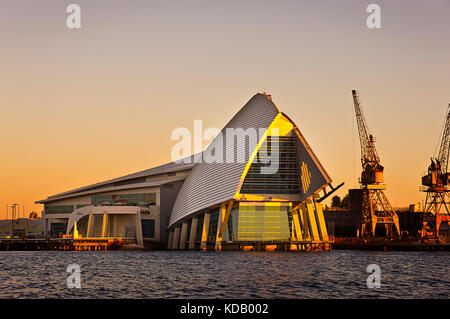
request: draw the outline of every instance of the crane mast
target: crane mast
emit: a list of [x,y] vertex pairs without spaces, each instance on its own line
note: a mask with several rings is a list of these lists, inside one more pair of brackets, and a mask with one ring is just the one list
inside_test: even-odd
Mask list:
[[450,105],[449,103],[447,110],[447,116],[445,125],[442,137],[440,148],[438,156],[438,160],[440,164],[442,172],[447,172],[448,170],[448,162],[450,146]]
[[370,165],[374,163],[379,163],[379,157],[376,150],[374,142],[375,141],[368,128],[368,126],[362,111],[359,96],[357,91],[352,90],[354,102],[355,110],[361,146],[361,156],[362,166]]
[[383,183],[383,174],[384,168],[380,163],[380,159],[375,146],[375,138],[370,132],[362,110],[358,91],[352,90],[354,106],[361,146],[361,157],[362,171],[360,181],[363,190],[362,194],[363,198],[362,203],[362,214],[360,224],[358,228],[358,237],[371,236],[375,236],[375,231],[377,224],[384,224],[387,237],[393,237],[395,229],[398,235],[400,235],[400,229],[397,215],[383,191],[387,188]]
[[422,237],[435,238],[439,238],[439,231],[441,223],[444,221],[450,222],[450,216],[449,193],[448,187],[449,183],[448,163],[450,146],[450,104],[449,104],[441,142],[438,155],[436,158],[431,158],[431,163],[428,169],[428,174],[422,177],[422,191],[426,192],[426,199],[424,209],[422,233],[421,233]]

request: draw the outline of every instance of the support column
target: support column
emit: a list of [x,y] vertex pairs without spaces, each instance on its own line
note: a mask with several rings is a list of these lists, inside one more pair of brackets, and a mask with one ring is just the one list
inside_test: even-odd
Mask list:
[[179,249],[182,250],[186,249],[186,245],[187,235],[188,224],[187,222],[183,222],[181,232],[180,242]]
[[109,214],[105,213],[103,215],[102,229],[102,233],[101,237],[104,238],[108,227],[108,215]]
[[143,239],[142,230],[141,217],[140,210],[135,216],[136,234],[136,241],[137,245],[143,246]]
[[191,250],[195,249],[195,244],[198,222],[198,217],[193,217],[191,221],[191,225],[189,243],[189,249]]
[[303,239],[301,227],[300,228],[299,212],[300,211],[296,210],[292,212],[293,222],[294,227],[296,236],[295,235],[295,240],[298,241],[302,241]]
[[311,199],[307,199],[309,200],[306,200],[306,205],[308,221],[309,226],[311,233],[311,240],[314,242],[320,241],[320,237],[318,231],[313,204]]
[[227,226],[230,213],[233,206],[234,201],[232,200],[228,202],[228,207],[226,203],[222,203],[221,208],[219,214],[217,230],[216,241],[215,249],[217,250],[221,250],[221,241],[222,243],[224,233]]
[[172,229],[169,233],[169,235],[167,249],[172,249],[174,236],[174,232]]
[[299,219],[301,223],[301,226],[303,230],[303,236],[304,234],[303,240],[306,241],[311,241],[310,231],[309,226],[307,214],[307,208],[305,203],[302,203],[299,208]]
[[43,235],[46,236],[47,236],[48,232],[47,231],[47,223],[48,225],[47,219],[45,215],[45,211],[42,211],[41,216],[43,224]]
[[219,213],[217,224],[217,228],[215,246],[215,250],[221,250],[221,245],[222,237],[220,234],[220,230],[221,230],[226,208],[225,203],[222,203],[221,206]]
[[94,236],[93,235],[94,228],[95,224],[95,215],[91,213],[90,212],[88,219],[87,235],[85,236],[90,237]]
[[113,220],[113,237],[120,237],[118,236],[117,227],[118,227],[117,222],[117,217],[119,216],[115,215],[114,215],[112,216]]
[[175,227],[174,236],[173,240],[172,249],[177,250],[178,248],[179,241],[180,235],[180,227],[179,225]]
[[79,238],[79,235],[77,227],[77,223],[75,220],[73,234],[73,238],[75,239]]
[[202,234],[201,246],[201,250],[206,250],[207,248],[207,244],[209,229],[210,219],[211,213],[207,212],[209,213],[204,212],[204,218]]
[[317,219],[317,224],[318,224],[321,236],[321,240],[324,241],[329,241],[329,238],[326,225],[325,222],[322,206],[320,203],[316,202],[315,203]]

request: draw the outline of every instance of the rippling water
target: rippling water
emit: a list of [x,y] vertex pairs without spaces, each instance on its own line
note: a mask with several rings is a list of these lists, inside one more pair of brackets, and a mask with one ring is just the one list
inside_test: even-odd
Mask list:
[[[0,252],[0,298],[375,298],[448,298],[450,294],[450,281],[448,270],[450,253],[338,251],[313,253],[273,252],[208,252],[142,251],[72,252],[40,251],[36,252]],[[381,289],[368,289],[366,283],[368,274],[365,270],[369,264],[378,264],[381,268]],[[67,265],[74,263],[81,267],[81,289],[67,289]]]

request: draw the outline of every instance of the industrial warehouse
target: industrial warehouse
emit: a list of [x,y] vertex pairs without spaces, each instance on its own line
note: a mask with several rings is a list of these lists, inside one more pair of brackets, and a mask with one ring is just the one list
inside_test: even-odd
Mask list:
[[[233,249],[249,250],[253,249],[276,250],[329,250],[330,243],[320,202],[334,191],[331,179],[294,122],[273,103],[271,96],[265,93],[258,93],[231,119],[221,132],[200,155],[211,154],[222,154],[223,159],[228,158],[226,145],[217,143],[219,138],[238,138],[230,135],[230,129],[259,129],[261,135],[254,148],[247,137],[232,149],[237,157],[243,156],[244,160],[210,162],[193,160],[193,157],[160,166],[133,174],[58,194],[36,202],[43,205],[44,234],[55,236],[65,234],[78,238],[122,238],[135,240],[136,244],[154,248],[218,250]],[[264,171],[265,163],[264,158],[276,154],[278,170],[268,173]],[[331,188],[331,193],[326,191],[327,186]]]

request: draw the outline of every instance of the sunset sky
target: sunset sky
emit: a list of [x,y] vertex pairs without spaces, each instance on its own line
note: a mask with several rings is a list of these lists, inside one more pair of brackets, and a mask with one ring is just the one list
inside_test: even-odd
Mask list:
[[[363,108],[370,129],[377,139],[376,145],[384,167],[388,198],[395,207],[424,201],[425,195],[419,191],[421,175],[427,170],[430,156],[434,155],[450,96],[450,0],[418,1],[304,1],[220,0],[102,1],[38,1],[0,0],[0,218],[6,218],[6,205],[23,204],[27,215],[33,210],[40,212],[43,206],[33,202],[57,193],[153,167],[171,161],[171,149],[177,143],[169,138],[176,127],[193,128],[194,120],[203,120],[203,127],[223,127],[240,108],[257,92],[269,92],[277,106],[296,122],[336,185],[345,182],[338,195],[342,196],[355,187],[361,170],[359,137],[357,132],[351,90],[359,90]],[[71,2],[81,6],[81,29],[68,29],[66,8]],[[371,2],[381,6],[381,29],[368,29],[366,8]]]

